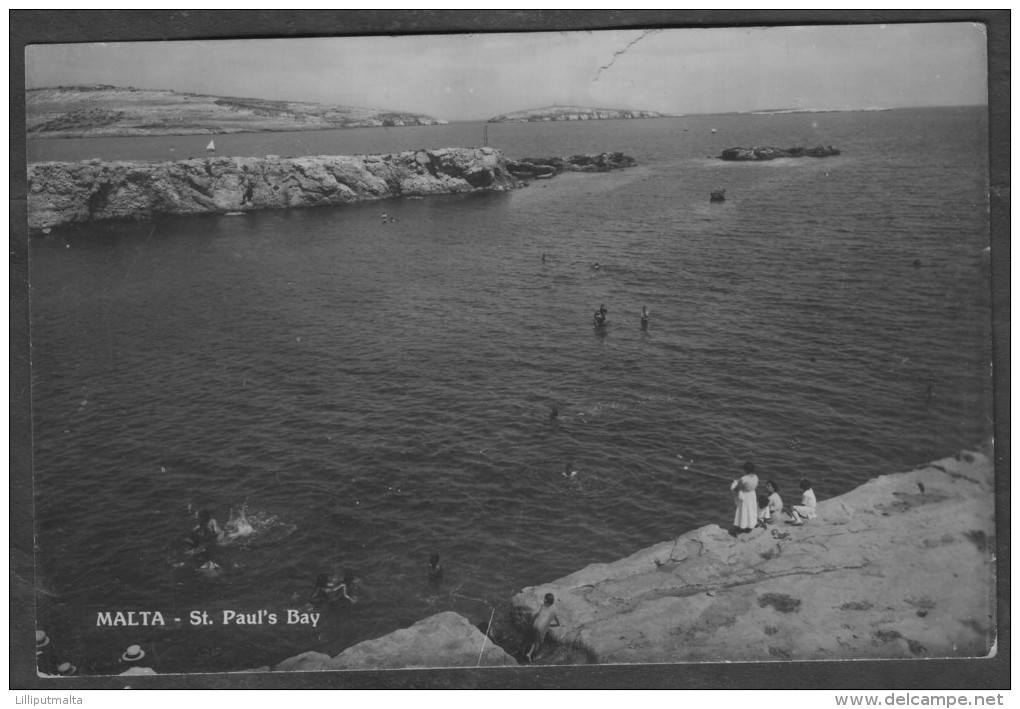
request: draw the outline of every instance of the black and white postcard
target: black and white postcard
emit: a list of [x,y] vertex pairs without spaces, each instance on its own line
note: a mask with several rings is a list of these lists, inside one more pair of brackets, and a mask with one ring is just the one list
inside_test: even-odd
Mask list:
[[[1001,586],[1003,467],[1008,461],[1008,367],[995,343],[1008,332],[1008,237],[1001,232],[1008,164],[996,151],[996,56],[988,31],[1002,16],[792,18],[753,15],[743,22],[664,14],[275,13],[281,31],[234,13],[81,13],[82,33],[40,30],[24,43],[24,125],[12,129],[24,151],[12,242],[12,372],[13,459],[12,594],[23,609],[12,626],[12,653],[35,639],[26,687],[130,686],[638,686],[688,687],[817,686],[819,671],[835,686],[990,686],[1002,667]],[[95,23],[121,16],[136,33]]]

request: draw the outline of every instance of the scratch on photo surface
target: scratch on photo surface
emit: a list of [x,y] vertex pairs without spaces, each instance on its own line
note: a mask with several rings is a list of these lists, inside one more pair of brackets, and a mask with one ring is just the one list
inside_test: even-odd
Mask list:
[[615,52],[610,60],[608,64],[601,66],[598,71],[594,80],[596,81],[600,78],[603,71],[612,67],[618,57],[622,55],[628,50],[646,37],[659,31],[660,30],[654,29],[652,30],[646,30],[639,36],[630,42],[622,49]]

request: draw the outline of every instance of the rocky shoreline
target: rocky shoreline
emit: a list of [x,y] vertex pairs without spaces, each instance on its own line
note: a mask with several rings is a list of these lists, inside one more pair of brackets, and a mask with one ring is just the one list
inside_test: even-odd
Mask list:
[[28,166],[28,208],[30,229],[39,230],[70,223],[125,219],[147,219],[162,215],[194,215],[335,205],[397,197],[514,189],[518,181],[506,170],[506,160],[500,152],[490,148],[409,151],[397,154],[357,156],[321,156],[286,158],[215,157],[168,162],[123,162],[35,163]]
[[[550,583],[525,589],[513,599],[512,619],[522,639],[545,593],[553,593],[561,626],[550,629],[541,664],[656,663],[986,657],[995,651],[994,467],[990,442],[975,451],[964,451],[904,473],[880,476],[843,495],[818,502],[818,517],[802,526],[779,523],[736,537],[720,525],[708,525],[609,564],[595,564]],[[334,657],[309,651],[262,671],[513,666],[521,656],[521,646],[496,648],[487,626],[484,633],[454,612],[434,615],[408,628],[351,647]]]
[[509,190],[528,185],[522,179],[551,177],[564,171],[601,172],[633,166],[634,159],[617,152],[559,158],[530,158],[523,161],[510,160],[496,149],[486,147],[421,150],[379,155],[287,157],[214,157],[167,162],[42,162],[28,165],[28,228],[38,231],[73,223],[113,220],[142,220],[164,215],[228,214],[258,210],[316,207],[403,197]]

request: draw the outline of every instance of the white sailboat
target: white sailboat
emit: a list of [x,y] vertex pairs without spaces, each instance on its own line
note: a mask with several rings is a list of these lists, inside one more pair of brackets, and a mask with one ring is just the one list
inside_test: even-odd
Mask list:
[[206,150],[211,152],[215,152],[216,150],[214,142],[214,140],[210,140],[209,144],[206,146]]

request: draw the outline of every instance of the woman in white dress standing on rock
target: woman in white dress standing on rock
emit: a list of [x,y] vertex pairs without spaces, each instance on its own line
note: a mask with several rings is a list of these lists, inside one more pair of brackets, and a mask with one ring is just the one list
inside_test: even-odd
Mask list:
[[734,525],[739,532],[750,532],[758,523],[758,510],[755,490],[758,484],[758,480],[753,463],[747,462],[744,466],[745,475],[732,483],[731,490],[736,492],[735,500],[736,510]]

